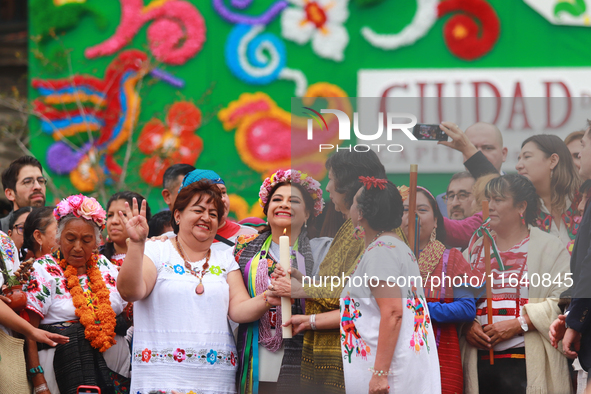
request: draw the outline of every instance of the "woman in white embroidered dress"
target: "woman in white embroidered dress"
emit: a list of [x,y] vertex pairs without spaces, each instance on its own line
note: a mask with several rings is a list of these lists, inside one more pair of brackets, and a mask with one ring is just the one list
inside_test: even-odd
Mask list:
[[396,186],[386,179],[361,177],[364,184],[355,197],[350,213],[356,233],[364,234],[365,250],[341,295],[341,340],[346,392],[352,394],[371,392],[377,394],[411,392],[416,393],[441,393],[439,365],[436,344],[418,265],[412,252],[392,229],[400,226],[404,210],[402,198]]
[[237,354],[233,335],[228,323],[228,315],[234,322],[245,323],[259,319],[273,304],[280,305],[280,300],[267,292],[251,299],[245,288],[239,268],[230,252],[211,249],[218,226],[218,219],[224,215],[224,206],[218,187],[205,180],[186,186],[180,191],[174,204],[172,225],[177,236],[164,242],[146,242],[148,227],[145,217],[145,202],[138,211],[137,201],[133,202],[133,210],[126,206],[126,215],[120,212],[130,239],[126,257],[119,274],[118,287],[125,300],[134,302],[133,374],[130,392],[145,394],[155,391],[187,393],[236,393]]
[[[52,255],[47,254],[35,261],[27,289],[27,311],[32,325],[36,327],[42,324],[43,329],[71,337],[68,345],[59,345],[54,349],[40,349],[34,341],[28,340],[27,359],[27,370],[35,370],[31,375],[36,394],[54,394],[74,392],[79,384],[98,385],[104,393],[118,393],[129,376],[130,353],[127,342],[123,336],[116,334],[116,316],[120,314],[127,304],[120,296],[116,289],[117,269],[103,256],[97,253],[101,231],[104,227],[106,213],[94,198],[78,195],[69,197],[58,204],[53,214],[57,220],[57,241],[58,251]],[[119,333],[125,334],[127,327],[123,328]]]

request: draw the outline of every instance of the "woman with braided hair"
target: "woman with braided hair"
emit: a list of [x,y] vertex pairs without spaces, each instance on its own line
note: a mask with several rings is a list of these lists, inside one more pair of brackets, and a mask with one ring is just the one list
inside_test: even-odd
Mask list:
[[396,186],[388,180],[371,177],[360,177],[363,184],[355,196],[350,215],[357,235],[363,234],[365,248],[342,292],[340,301],[341,319],[341,342],[346,392],[351,394],[366,392],[378,394],[410,392],[417,393],[441,393],[440,371],[437,348],[429,308],[427,304],[417,263],[411,250],[392,228],[400,227],[404,210],[402,198]]

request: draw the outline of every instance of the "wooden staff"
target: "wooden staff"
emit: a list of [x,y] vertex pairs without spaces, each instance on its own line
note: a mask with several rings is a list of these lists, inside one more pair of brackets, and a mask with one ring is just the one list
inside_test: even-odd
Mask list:
[[415,250],[415,233],[416,229],[415,225],[416,221],[416,198],[417,188],[418,166],[417,164],[410,164],[409,199],[408,226],[408,237],[409,245],[413,251],[416,257],[418,254],[418,250]]
[[[492,302],[492,286],[491,273],[490,238],[483,232],[483,246],[485,253],[486,284],[487,308],[488,325],[493,325]],[[482,209],[483,223],[489,218],[489,208],[488,201],[484,200],[482,203]],[[490,365],[494,365],[494,351],[492,347],[490,349]]]

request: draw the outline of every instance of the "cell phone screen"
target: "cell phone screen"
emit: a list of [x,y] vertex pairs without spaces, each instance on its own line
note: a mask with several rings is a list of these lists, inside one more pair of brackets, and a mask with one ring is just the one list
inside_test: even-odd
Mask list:
[[101,389],[97,386],[87,386],[81,385],[83,386],[79,386],[77,390],[77,394],[101,394]]
[[448,136],[445,132],[441,130],[438,124],[416,124],[413,129],[413,135],[419,140],[442,141],[448,141]]

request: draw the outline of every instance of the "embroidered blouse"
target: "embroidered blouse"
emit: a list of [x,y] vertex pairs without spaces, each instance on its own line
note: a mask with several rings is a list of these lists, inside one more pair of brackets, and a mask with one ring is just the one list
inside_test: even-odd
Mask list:
[[[64,272],[59,264],[52,255],[45,255],[34,262],[33,266],[34,270],[27,285],[27,308],[41,316],[43,324],[50,324],[62,322],[79,320],[75,313],[76,309],[73,303],[71,295],[67,287]],[[109,290],[111,305],[116,315],[120,314],[128,303],[121,298],[116,286],[118,271],[114,265],[101,254],[98,261],[98,266],[106,286]],[[80,284],[85,293],[89,291],[89,281],[87,275],[78,275]]]

